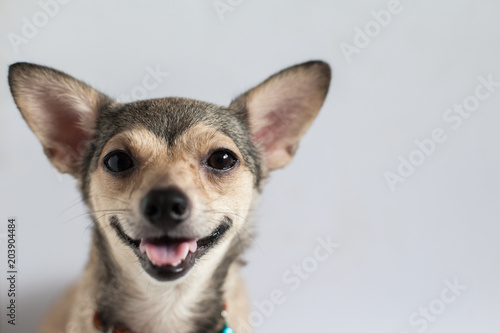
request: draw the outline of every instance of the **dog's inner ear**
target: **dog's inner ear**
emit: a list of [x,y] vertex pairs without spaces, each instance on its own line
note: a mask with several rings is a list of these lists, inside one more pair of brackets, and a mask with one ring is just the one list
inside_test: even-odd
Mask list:
[[78,178],[82,154],[87,142],[92,137],[98,111],[106,104],[111,103],[111,99],[82,82],[62,72],[46,67],[25,63],[17,63],[9,67],[9,82],[12,94],[17,105],[27,123],[43,145],[44,151],[52,163],[60,172],[69,173]]
[[300,140],[309,127],[319,111],[327,94],[331,77],[331,71],[329,65],[320,61],[313,61],[288,68],[272,76],[262,83],[234,100],[230,107],[236,109],[245,108],[248,114],[252,139],[262,150],[266,169],[269,171],[286,166],[291,160],[298,146]]

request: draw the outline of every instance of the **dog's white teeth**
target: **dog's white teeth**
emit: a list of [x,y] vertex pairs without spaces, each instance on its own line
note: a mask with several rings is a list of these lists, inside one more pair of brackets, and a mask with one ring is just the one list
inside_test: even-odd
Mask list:
[[146,251],[145,251],[148,258],[151,262],[156,264],[154,260],[151,258],[148,248],[146,248]]
[[182,260],[179,261],[172,264],[172,266],[175,266],[173,267],[180,265],[182,262]]
[[187,257],[190,251],[189,252],[189,247],[186,247],[185,251],[184,252],[181,260],[185,260]]

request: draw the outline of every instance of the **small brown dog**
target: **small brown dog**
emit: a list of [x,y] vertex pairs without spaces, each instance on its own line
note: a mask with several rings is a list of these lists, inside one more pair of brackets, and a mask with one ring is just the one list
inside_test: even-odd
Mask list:
[[252,228],[249,215],[269,172],[287,165],[296,151],[300,140],[321,108],[329,88],[331,73],[329,66],[322,61],[312,61],[285,69],[237,98],[228,107],[182,98],[168,98],[147,100],[124,104],[115,101],[82,82],[54,69],[27,63],[16,63],[10,67],[9,82],[16,103],[27,123],[41,142],[48,158],[59,171],[71,174],[78,179],[83,197],[91,212],[94,223],[90,260],[81,280],[58,304],[44,323],[42,332],[124,332],[147,333],[170,332],[231,332],[228,326],[239,333],[251,330],[247,322],[247,300],[239,272],[242,253],[251,242]]

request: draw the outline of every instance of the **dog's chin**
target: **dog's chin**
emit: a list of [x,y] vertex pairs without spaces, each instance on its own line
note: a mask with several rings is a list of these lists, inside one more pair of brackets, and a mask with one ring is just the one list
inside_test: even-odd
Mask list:
[[123,230],[116,216],[113,216],[110,220],[110,224],[115,230],[118,236],[125,244],[129,246],[136,255],[143,268],[150,276],[159,281],[174,281],[186,275],[194,266],[197,260],[199,259],[217,244],[232,225],[231,220],[227,218],[223,220],[215,230],[208,236],[201,238],[173,238],[168,236],[154,237],[149,237],[135,240],[127,235]]

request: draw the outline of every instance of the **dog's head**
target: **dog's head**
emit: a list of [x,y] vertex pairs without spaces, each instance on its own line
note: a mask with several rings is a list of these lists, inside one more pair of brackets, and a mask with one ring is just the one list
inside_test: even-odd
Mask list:
[[133,264],[158,280],[175,280],[186,274],[205,253],[227,248],[244,230],[253,200],[268,172],[287,165],[296,151],[299,141],[317,114],[326,96],[330,80],[330,68],[325,62],[313,61],[288,68],[272,76],[261,84],[238,97],[228,107],[182,98],[166,98],[141,101],[125,104],[119,103],[85,84],[57,70],[26,63],[18,63],[10,66],[9,81],[14,99],[24,118],[43,145],[44,151],[52,163],[59,171],[71,174],[79,180],[84,198],[92,211],[97,229],[107,242],[116,262],[130,265],[131,259],[139,264]]

